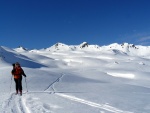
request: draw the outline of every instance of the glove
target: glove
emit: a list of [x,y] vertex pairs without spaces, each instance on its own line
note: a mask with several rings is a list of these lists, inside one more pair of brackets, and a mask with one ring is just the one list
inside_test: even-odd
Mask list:
[[26,75],[23,76],[26,77]]

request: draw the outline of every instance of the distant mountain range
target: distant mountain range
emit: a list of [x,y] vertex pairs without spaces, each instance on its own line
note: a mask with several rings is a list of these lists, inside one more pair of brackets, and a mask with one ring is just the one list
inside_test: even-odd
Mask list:
[[47,51],[51,52],[68,51],[91,51],[91,52],[95,51],[99,52],[97,51],[112,51],[118,53],[118,52],[122,53],[122,52],[128,55],[137,56],[150,56],[150,46],[144,46],[131,44],[125,43],[121,44],[115,43],[108,45],[101,46],[97,45],[90,45],[89,43],[85,42],[82,43],[78,45],[68,45],[61,43],[57,43],[50,47],[41,49],[38,50],[38,49],[29,50],[25,48],[20,46],[19,48],[15,48],[14,50],[18,52],[29,51],[31,52],[44,51],[42,52]]

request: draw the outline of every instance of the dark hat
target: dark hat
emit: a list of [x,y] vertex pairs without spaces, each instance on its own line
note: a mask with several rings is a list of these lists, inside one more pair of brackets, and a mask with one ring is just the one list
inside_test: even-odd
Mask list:
[[20,67],[20,63],[18,62],[16,62],[15,65],[19,65]]
[[15,66],[15,63],[13,63],[12,66]]

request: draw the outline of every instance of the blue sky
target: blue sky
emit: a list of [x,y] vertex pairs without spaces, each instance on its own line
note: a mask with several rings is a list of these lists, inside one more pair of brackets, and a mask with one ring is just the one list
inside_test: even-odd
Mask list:
[[113,43],[121,43],[126,42],[134,44],[150,45],[150,0],[1,0],[0,3],[0,45],[9,47],[14,48],[19,46],[23,46],[30,49],[38,49],[45,48],[49,47],[58,42],[64,43],[70,45],[76,45],[81,43],[85,41],[89,43],[89,44],[106,45]]

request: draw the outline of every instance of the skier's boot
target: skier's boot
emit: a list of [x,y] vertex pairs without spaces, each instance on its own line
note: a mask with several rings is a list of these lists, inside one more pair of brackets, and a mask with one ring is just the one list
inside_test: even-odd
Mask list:
[[22,90],[20,90],[20,96],[22,96]]
[[18,93],[18,90],[17,89],[15,95],[19,94]]

